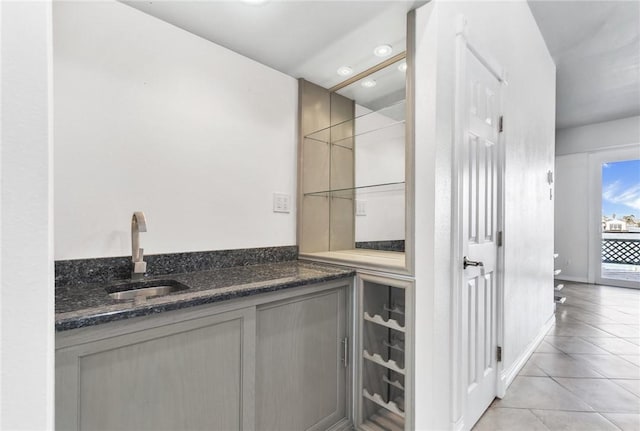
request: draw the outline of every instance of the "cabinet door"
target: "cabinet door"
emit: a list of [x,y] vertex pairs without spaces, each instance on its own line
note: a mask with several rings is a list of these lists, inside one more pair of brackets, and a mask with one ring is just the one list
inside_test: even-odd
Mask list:
[[[252,418],[253,412],[242,412],[253,403],[244,403],[246,385],[253,382],[243,382],[243,367],[246,374],[246,350],[252,351],[254,339],[251,331],[255,316],[253,310],[230,312],[208,317],[164,326],[63,349],[57,352],[56,409],[58,429],[106,430],[236,430],[247,428],[243,423],[243,413]],[[254,369],[249,365],[249,376]]]
[[256,343],[256,429],[262,431],[326,430],[347,416],[347,369],[343,360],[343,341],[347,334],[346,287],[341,287],[268,305],[258,308],[256,319],[257,338]]

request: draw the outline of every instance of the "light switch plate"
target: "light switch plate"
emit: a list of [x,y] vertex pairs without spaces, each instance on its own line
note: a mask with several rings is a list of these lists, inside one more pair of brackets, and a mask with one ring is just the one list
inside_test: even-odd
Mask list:
[[356,216],[366,216],[366,201],[362,200],[356,200]]
[[290,195],[281,193],[273,193],[273,212],[282,213],[290,213]]

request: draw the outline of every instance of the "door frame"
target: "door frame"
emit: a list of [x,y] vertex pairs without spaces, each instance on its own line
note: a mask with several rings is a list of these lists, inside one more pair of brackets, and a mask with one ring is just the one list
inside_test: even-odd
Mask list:
[[[465,54],[468,49],[500,82],[500,108],[503,115],[507,80],[507,73],[476,40],[470,40],[467,19],[462,15],[457,17],[455,43],[454,119],[453,127],[452,170],[452,196],[451,263],[452,297],[451,322],[452,340],[451,344],[452,372],[451,422],[455,430],[469,429],[472,424],[465,424],[466,390],[465,363],[463,341],[462,291],[464,278],[462,266],[463,234],[462,230],[463,214],[462,148],[464,139],[465,111],[461,108],[465,105],[466,67]],[[499,246],[496,264],[496,285],[497,289],[496,308],[496,344],[503,347],[504,291],[503,287],[504,273],[504,246]],[[497,212],[497,231],[504,232],[504,188],[505,166],[505,140],[504,133],[498,133]],[[499,385],[503,367],[501,362],[497,362],[496,375],[496,396],[503,395],[499,393]]]
[[637,144],[629,146],[608,149],[600,151],[589,153],[588,158],[588,170],[589,175],[588,190],[588,275],[588,283],[612,286],[638,289],[637,283],[632,281],[604,278],[602,276],[601,248],[602,232],[601,224],[602,204],[602,163],[616,162],[640,158],[640,148]]

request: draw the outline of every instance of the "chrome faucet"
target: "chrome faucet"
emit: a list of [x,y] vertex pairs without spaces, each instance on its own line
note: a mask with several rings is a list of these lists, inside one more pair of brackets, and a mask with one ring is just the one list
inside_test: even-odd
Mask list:
[[139,232],[145,232],[147,231],[145,215],[142,211],[137,211],[133,213],[131,224],[131,232],[132,254],[132,270],[131,279],[137,280],[142,279],[146,271],[146,263],[143,259],[143,248],[140,248]]

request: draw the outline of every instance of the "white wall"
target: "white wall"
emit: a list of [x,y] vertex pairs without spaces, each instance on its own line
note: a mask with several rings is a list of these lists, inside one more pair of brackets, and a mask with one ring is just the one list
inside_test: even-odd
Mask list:
[[589,153],[577,153],[575,154],[557,156],[555,162],[555,230],[554,235],[555,250],[559,255],[555,263],[556,268],[561,269],[562,273],[556,278],[571,281],[587,282],[589,262],[588,246],[589,242],[588,236],[589,192]]
[[[295,245],[295,202],[297,83],[294,79],[116,1],[97,2],[58,2],[54,3],[55,165],[55,259],[130,255],[130,214],[141,209],[147,216],[148,232],[141,236],[145,254],[285,245]],[[272,195],[275,191],[291,195],[291,214],[272,213]]]
[[1,193],[0,237],[2,241],[0,267],[0,430],[40,430],[53,429],[54,359],[54,325],[52,222],[50,179],[51,173],[50,123],[49,118],[51,31],[51,2],[34,2],[0,2],[0,57],[1,110],[0,124],[1,136],[0,175]]
[[556,156],[593,151],[611,149],[617,147],[640,143],[640,116],[636,116],[627,118],[616,120],[592,124],[578,127],[558,129],[556,133]]
[[[356,186],[362,186],[400,182],[405,182],[405,128],[404,123],[392,126],[397,120],[377,112],[373,112],[356,104],[356,134],[387,127],[374,133],[365,133],[356,137],[355,146],[355,178]],[[366,215],[356,216],[356,226],[355,237],[356,241],[402,240],[405,236],[405,189],[401,185],[357,190],[356,195],[357,201],[364,202]]]
[[602,177],[597,161],[612,161],[627,157],[640,157],[640,116],[628,118],[571,128],[557,129],[556,135],[555,186],[556,201],[555,212],[555,249],[560,254],[555,265],[563,271],[557,278],[565,280],[584,282],[595,282],[598,250],[594,246],[594,236],[600,232],[592,226],[598,226],[601,214],[601,196],[600,181],[595,180]]
[[543,333],[553,314],[552,272],[553,268],[553,201],[549,200],[549,189],[546,179],[547,170],[553,169],[555,116],[555,66],[526,2],[448,2],[436,0],[418,9],[417,50],[422,53],[416,62],[416,165],[415,210],[419,218],[416,222],[416,296],[415,300],[416,368],[416,429],[450,429],[464,420],[458,398],[453,403],[451,315],[453,289],[451,275],[453,264],[461,260],[461,255],[452,260],[450,222],[452,215],[451,179],[453,120],[455,33],[459,15],[464,15],[468,22],[469,37],[479,49],[507,71],[508,83],[504,100],[506,159],[505,177],[504,318],[503,361],[499,369],[503,382],[530,347],[532,342]]

